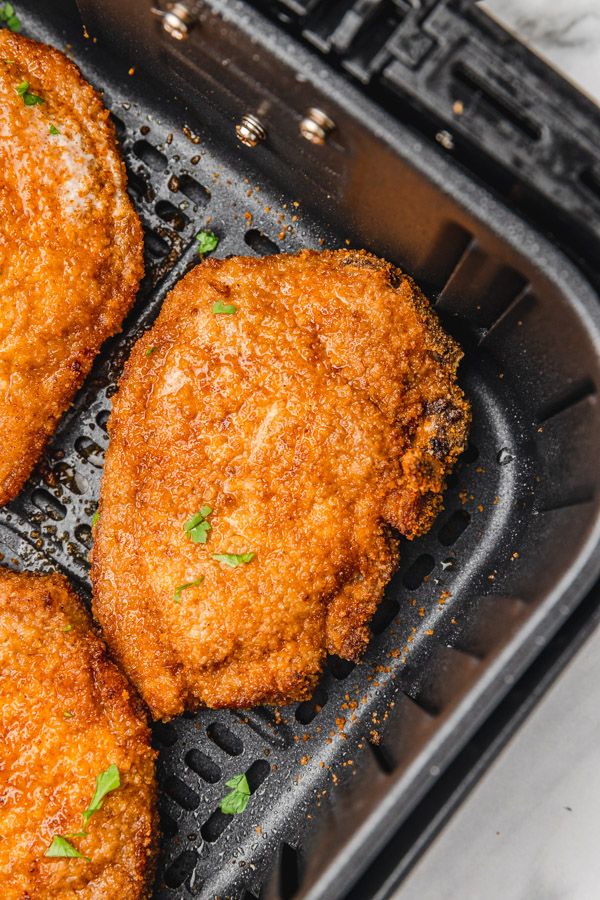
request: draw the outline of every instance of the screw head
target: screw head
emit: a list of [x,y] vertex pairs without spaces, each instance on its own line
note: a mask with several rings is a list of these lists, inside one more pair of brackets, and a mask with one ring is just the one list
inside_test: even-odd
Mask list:
[[151,13],[161,20],[163,30],[171,37],[176,40],[180,41],[184,40],[188,37],[190,29],[195,22],[195,18],[186,4],[180,0],[175,1],[167,4],[166,9],[157,8],[155,7],[151,8]]
[[324,112],[317,108],[309,108],[299,126],[300,133],[305,139],[314,144],[319,145],[323,145],[326,141],[329,133],[335,128],[335,124],[331,118]]
[[249,147],[256,147],[258,143],[266,139],[267,133],[264,127],[258,118],[252,114],[245,114],[240,121],[235,127],[236,134],[241,143]]
[[176,40],[181,41],[187,38],[189,33],[189,29],[186,23],[173,12],[167,12],[163,19],[163,28],[166,33]]

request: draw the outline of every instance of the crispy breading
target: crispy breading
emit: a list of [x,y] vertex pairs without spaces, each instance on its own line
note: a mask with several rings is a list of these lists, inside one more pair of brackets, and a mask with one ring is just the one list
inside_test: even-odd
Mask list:
[[[64,898],[133,900],[149,896],[153,877],[156,837],[154,755],[142,705],[92,629],[89,617],[62,575],[17,574],[0,568],[0,834],[0,896],[5,900]],[[86,837],[74,836],[68,840],[90,860],[49,858],[44,855],[54,837],[82,831],[82,815],[94,796],[96,777],[113,764],[119,767],[121,786],[106,796],[102,808],[89,819]]]
[[[137,343],[126,366],[109,424],[111,441],[106,461],[93,554],[94,611],[110,644],[156,717],[168,717],[197,706],[240,707],[305,698],[314,687],[327,652],[357,661],[369,640],[368,624],[397,562],[397,546],[390,525],[411,539],[427,530],[440,507],[445,475],[466,443],[470,409],[454,379],[462,351],[443,331],[423,295],[407,275],[365,252],[303,252],[293,255],[208,261],[194,268],[171,292],[154,327]],[[195,543],[183,525],[205,505],[211,506],[206,544]],[[234,568],[213,558],[216,553],[255,553],[253,559]],[[173,597],[176,587],[202,579]]]
[[143,270],[141,226],[126,193],[126,178],[107,109],[73,63],[57,50],[2,29],[0,33],[0,434],[0,504],[4,504],[18,493],[89,369],[103,341],[118,330],[133,301]]

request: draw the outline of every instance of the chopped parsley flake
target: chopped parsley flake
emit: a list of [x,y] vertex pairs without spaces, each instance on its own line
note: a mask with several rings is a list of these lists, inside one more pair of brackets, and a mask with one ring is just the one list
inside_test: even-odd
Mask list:
[[202,256],[212,252],[218,247],[219,240],[215,233],[209,230],[202,230],[196,235],[197,247],[197,252]]
[[50,124],[49,131],[50,135],[58,135],[61,133],[57,127],[53,124]]
[[55,835],[52,840],[51,844],[45,852],[45,857],[66,858],[82,858],[90,863],[90,859],[82,854],[64,837],[57,835]]
[[96,510],[93,515],[91,522],[91,526],[93,527],[98,523],[99,519],[99,510]]
[[207,518],[212,512],[212,508],[208,505],[203,505],[199,511],[194,515],[184,524],[183,529],[194,543],[206,544],[208,538],[208,534],[212,527]]
[[147,348],[145,352],[145,357],[149,357],[157,350],[156,346],[152,346],[148,348]]
[[43,98],[29,91],[30,85],[28,81],[24,80],[17,86],[16,91],[18,95],[22,97],[23,101],[26,106],[34,106],[37,104],[42,104],[45,102]]
[[194,586],[201,584],[204,580],[204,576],[201,577],[191,582],[180,585],[176,588],[174,594],[174,598],[173,598],[175,602],[181,602],[181,595],[182,591]]
[[221,301],[215,301],[212,306],[212,310],[214,314],[235,314],[237,311],[237,307],[233,304],[228,304]]
[[69,719],[74,717],[75,715],[75,713],[73,711],[69,710],[65,710],[63,714],[65,719],[66,718]]
[[16,14],[15,10],[11,3],[7,2],[0,4],[0,21],[5,23],[10,31],[16,32],[20,32],[22,26],[20,20]]
[[220,809],[222,813],[229,814],[235,814],[242,813],[246,808],[251,794],[249,785],[245,774],[242,773],[234,776],[226,782],[226,786],[232,788],[231,792],[224,797],[220,804]]
[[250,563],[255,556],[255,552],[250,551],[242,554],[225,553],[223,554],[213,554],[212,558],[227,565],[228,566],[234,568],[240,565]]
[[108,793],[113,791],[120,787],[120,775],[118,767],[113,763],[104,771],[96,777],[96,787],[94,795],[88,808],[82,814],[86,826],[94,813],[101,809],[104,799]]
[[62,631],[65,633],[67,633],[71,631],[73,627],[72,624],[69,624],[63,628]]

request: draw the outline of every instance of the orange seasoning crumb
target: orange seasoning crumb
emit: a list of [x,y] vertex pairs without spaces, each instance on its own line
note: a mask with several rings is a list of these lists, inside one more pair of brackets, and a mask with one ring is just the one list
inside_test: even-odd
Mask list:
[[130,67],[128,71],[128,75],[132,77],[135,73],[135,67]]
[[434,634],[434,630],[433,629],[429,629],[425,631],[425,633],[426,635],[431,636]]
[[452,594],[448,591],[443,591],[439,599],[438,604],[441,606],[445,605],[446,600],[450,598]]
[[308,763],[310,759],[310,756],[306,755],[302,757],[301,756],[300,763],[302,766],[306,766]]

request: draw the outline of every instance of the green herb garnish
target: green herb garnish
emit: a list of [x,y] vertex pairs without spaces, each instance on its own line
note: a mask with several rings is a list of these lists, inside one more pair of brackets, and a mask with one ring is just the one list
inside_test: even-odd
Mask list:
[[215,234],[215,233],[209,230],[202,230],[196,235],[197,247],[197,252],[202,256],[212,252],[218,247],[219,239]]
[[62,630],[65,634],[66,633],[70,632],[73,628],[72,624],[69,624],[63,628]]
[[183,529],[194,543],[206,544],[208,537],[208,533],[212,528],[211,523],[207,521],[207,517],[212,513],[212,508],[208,505],[203,505],[199,511],[194,515],[184,524]]
[[75,715],[75,713],[74,712],[69,710],[65,710],[63,714],[64,718],[68,718],[69,719],[74,717]]
[[156,346],[152,346],[148,348],[147,348],[145,352],[145,357],[150,357],[155,351],[157,349]]
[[16,14],[14,7],[10,3],[6,2],[0,6],[0,22],[6,23],[8,29],[14,32],[19,32],[22,26],[20,20]]
[[113,763],[104,771],[96,777],[96,787],[94,795],[88,808],[82,814],[86,826],[94,813],[101,809],[105,797],[109,793],[120,787],[120,775],[118,767]]
[[60,133],[59,129],[53,124],[50,124],[49,131],[50,135],[59,135]]
[[222,813],[229,814],[235,814],[242,813],[246,808],[251,794],[249,785],[245,774],[242,773],[234,776],[226,782],[226,786],[232,788],[231,792],[224,797],[220,804],[220,809]]
[[215,301],[212,306],[212,310],[214,314],[235,314],[237,311],[237,307],[233,304],[228,304],[221,301]]
[[174,596],[174,601],[179,603],[181,600],[181,595],[182,591],[191,587],[196,586],[203,582],[205,576],[201,576],[201,577],[194,581],[187,583],[182,584],[175,589]]
[[93,515],[92,517],[91,524],[92,528],[98,523],[99,519],[99,510],[96,510]]
[[250,551],[242,554],[224,553],[226,554],[213,554],[212,558],[227,565],[228,566],[234,568],[240,565],[250,563],[255,556],[255,552]]
[[34,106],[37,104],[42,104],[45,102],[43,98],[29,91],[30,86],[28,81],[25,80],[19,84],[16,89],[17,94],[22,97],[23,101],[26,106]]
[[89,862],[90,859],[82,854],[64,837],[55,835],[52,840],[51,844],[45,852],[45,857],[64,858],[82,858]]

